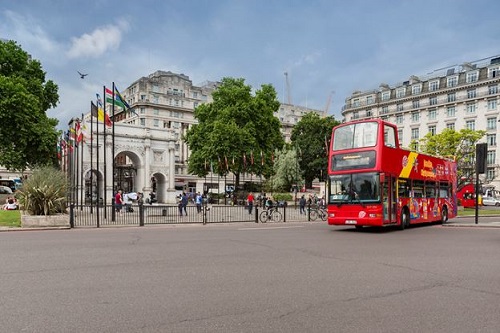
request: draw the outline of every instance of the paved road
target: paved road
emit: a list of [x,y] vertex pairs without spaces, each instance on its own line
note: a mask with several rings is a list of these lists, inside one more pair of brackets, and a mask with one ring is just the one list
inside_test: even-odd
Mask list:
[[253,223],[219,225],[162,226],[15,232],[0,233],[0,259],[2,332],[479,332],[497,332],[500,325],[500,262],[499,258],[500,228],[450,228],[437,225],[411,228],[404,231],[369,229],[358,232],[351,228],[339,228],[316,222],[262,225]]

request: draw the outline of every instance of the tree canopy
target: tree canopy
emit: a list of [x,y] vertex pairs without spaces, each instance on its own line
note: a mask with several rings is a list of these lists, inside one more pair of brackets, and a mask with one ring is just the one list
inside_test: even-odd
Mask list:
[[457,132],[458,131],[446,128],[441,133],[433,135],[430,133],[420,140],[420,150],[425,153],[440,156],[452,158],[457,161],[457,175],[459,179],[463,177],[467,178],[471,178],[475,171],[475,145],[484,136],[486,132],[481,130],[477,131],[468,129],[463,129]]
[[272,186],[272,191],[281,191],[286,192],[291,190],[293,186],[301,182],[301,175],[297,151],[293,146],[279,150],[275,151],[274,174],[271,178]]
[[340,123],[331,116],[322,118],[316,113],[312,112],[305,115],[293,128],[291,136],[292,145],[297,148],[299,155],[299,163],[303,177],[305,182],[306,188],[311,188],[313,180],[317,178],[321,181],[325,180],[327,174],[328,150],[327,146],[329,147],[331,138],[332,128]]
[[57,106],[59,98],[57,85],[50,80],[46,81],[45,74],[39,61],[32,59],[30,55],[13,41],[4,42],[0,40],[0,164],[10,170],[22,171],[30,167],[48,164],[54,162],[56,157],[56,146],[58,135],[56,128],[58,121],[53,118],[48,118],[46,114],[47,109]]
[[278,111],[280,105],[275,89],[270,85],[262,85],[253,96],[251,87],[245,84],[243,78],[223,78],[220,85],[212,94],[213,102],[198,106],[195,110],[194,115],[198,122],[187,131],[185,138],[191,152],[188,162],[188,171],[201,177],[206,176],[212,169],[215,174],[225,175],[232,171],[236,177],[236,185],[239,185],[239,175],[243,172],[267,176],[271,175],[273,171],[272,164],[274,149],[283,147],[284,141],[280,131],[281,125],[274,113]]

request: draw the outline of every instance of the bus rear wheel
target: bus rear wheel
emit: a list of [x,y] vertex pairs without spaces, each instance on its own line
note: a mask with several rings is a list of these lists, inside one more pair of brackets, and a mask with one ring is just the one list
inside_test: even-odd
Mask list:
[[404,229],[409,227],[410,223],[408,210],[407,209],[403,209],[401,215],[401,222],[399,226],[400,231],[401,230],[405,230]]
[[444,207],[443,206],[441,213],[441,223],[444,224],[448,221],[448,213],[446,208]]

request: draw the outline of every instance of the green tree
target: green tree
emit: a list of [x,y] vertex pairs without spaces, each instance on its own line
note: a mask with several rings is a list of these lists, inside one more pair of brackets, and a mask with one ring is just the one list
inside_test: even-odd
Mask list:
[[468,129],[463,129],[457,132],[457,131],[450,129],[444,129],[441,133],[433,135],[430,133],[420,140],[420,150],[425,153],[433,155],[447,157],[455,159],[457,162],[457,179],[465,178],[468,179],[472,179],[475,171],[475,146],[480,139],[484,136],[486,132],[482,130],[476,131]]
[[44,72],[39,61],[33,59],[13,41],[4,42],[0,40],[0,164],[10,170],[23,171],[28,168],[32,168],[37,165],[44,165],[56,162],[56,147],[58,135],[56,128],[58,120],[47,117],[46,113],[48,109],[56,106],[59,98],[57,85],[50,80],[46,81]]
[[264,85],[252,95],[252,88],[244,83],[244,79],[223,78],[220,86],[212,94],[213,102],[201,105],[196,108],[194,114],[199,123],[188,130],[184,138],[191,152],[188,162],[188,172],[201,177],[206,176],[210,170],[222,176],[231,172],[235,174],[237,187],[239,183],[239,175],[243,172],[269,177],[273,173],[272,162],[274,150],[283,146],[284,142],[280,131],[281,125],[278,119],[274,114],[280,106],[275,89],[270,85]]
[[299,160],[302,176],[305,182],[306,188],[311,188],[313,180],[317,178],[321,181],[325,181],[327,174],[326,172],[328,159],[328,152],[326,147],[330,145],[332,128],[340,123],[331,116],[322,118],[317,113],[311,112],[303,117],[294,127],[291,134],[292,145],[297,148],[299,155]]
[[275,152],[274,169],[274,174],[271,178],[271,182],[273,186],[273,191],[281,191],[286,192],[290,191],[293,186],[297,184],[301,181],[299,170],[300,169],[297,151],[293,146],[289,146]]

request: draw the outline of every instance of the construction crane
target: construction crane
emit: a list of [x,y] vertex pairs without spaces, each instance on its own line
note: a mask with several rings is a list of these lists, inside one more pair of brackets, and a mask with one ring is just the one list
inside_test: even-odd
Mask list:
[[328,113],[331,103],[333,94],[336,92],[335,91],[331,91],[328,97],[326,105],[323,112],[323,116],[326,117]]
[[290,86],[288,77],[288,73],[286,72],[284,72],[285,77],[286,81],[286,88],[287,98],[287,102],[290,106],[292,104],[290,90]]

